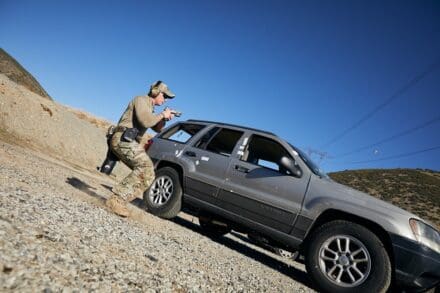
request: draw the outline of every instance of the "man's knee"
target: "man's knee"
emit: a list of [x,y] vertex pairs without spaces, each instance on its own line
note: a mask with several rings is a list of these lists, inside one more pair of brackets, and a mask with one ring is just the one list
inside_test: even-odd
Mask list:
[[154,167],[150,166],[146,166],[143,168],[143,172],[141,174],[141,178],[140,178],[146,188],[150,186],[153,181],[155,177]]

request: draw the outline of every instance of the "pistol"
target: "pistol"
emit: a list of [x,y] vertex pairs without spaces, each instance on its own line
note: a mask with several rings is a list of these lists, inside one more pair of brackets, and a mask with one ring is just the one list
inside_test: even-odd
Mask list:
[[176,117],[180,117],[182,114],[182,112],[175,110],[171,109],[168,107],[164,108],[167,110],[168,109],[170,110],[172,114]]
[[174,115],[176,117],[180,117],[182,114],[182,112],[175,110],[171,110],[171,111]]

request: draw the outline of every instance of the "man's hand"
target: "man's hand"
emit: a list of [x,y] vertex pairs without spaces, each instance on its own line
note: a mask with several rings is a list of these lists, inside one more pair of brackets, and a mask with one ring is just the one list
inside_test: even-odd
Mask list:
[[167,120],[170,120],[175,117],[174,116],[173,110],[169,109],[170,108],[165,108],[163,112],[162,113],[163,117]]

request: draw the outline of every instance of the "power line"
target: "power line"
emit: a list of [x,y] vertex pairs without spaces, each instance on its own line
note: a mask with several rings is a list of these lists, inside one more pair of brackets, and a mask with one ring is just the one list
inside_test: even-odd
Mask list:
[[363,147],[358,148],[349,152],[344,153],[330,158],[339,158],[343,157],[362,151],[382,144],[388,142],[406,135],[411,134],[411,133],[426,127],[439,121],[440,121],[440,116],[436,117],[436,118],[432,119],[414,127],[401,132],[393,135],[389,137]]
[[347,164],[357,164],[373,162],[381,161],[399,158],[406,157],[414,155],[421,153],[432,151],[438,149],[440,149],[440,146],[436,146],[431,148],[420,150],[402,154],[391,156],[379,159],[369,160],[362,161],[350,162]]
[[336,136],[325,144],[322,148],[326,148],[343,137],[350,132],[361,125],[364,122],[370,118],[376,113],[382,109],[396,99],[400,97],[406,91],[419,82],[424,78],[437,69],[440,65],[440,59],[438,61],[432,64],[424,71],[416,76],[401,88],[399,89],[386,100],[382,103],[377,106],[371,111],[365,115],[351,126]]
[[320,158],[318,162],[318,164],[322,162],[324,158],[331,158],[327,152],[323,152],[318,150],[313,149],[313,148],[308,147],[304,149],[307,151],[307,152],[309,156],[313,156],[311,155],[316,154]]

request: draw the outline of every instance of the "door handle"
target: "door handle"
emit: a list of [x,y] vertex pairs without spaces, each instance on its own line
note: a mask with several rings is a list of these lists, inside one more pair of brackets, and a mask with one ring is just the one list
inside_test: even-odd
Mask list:
[[250,169],[239,165],[235,165],[235,169],[240,172],[247,173],[249,173]]
[[196,153],[192,151],[187,151],[186,150],[185,155],[191,157],[196,157]]

